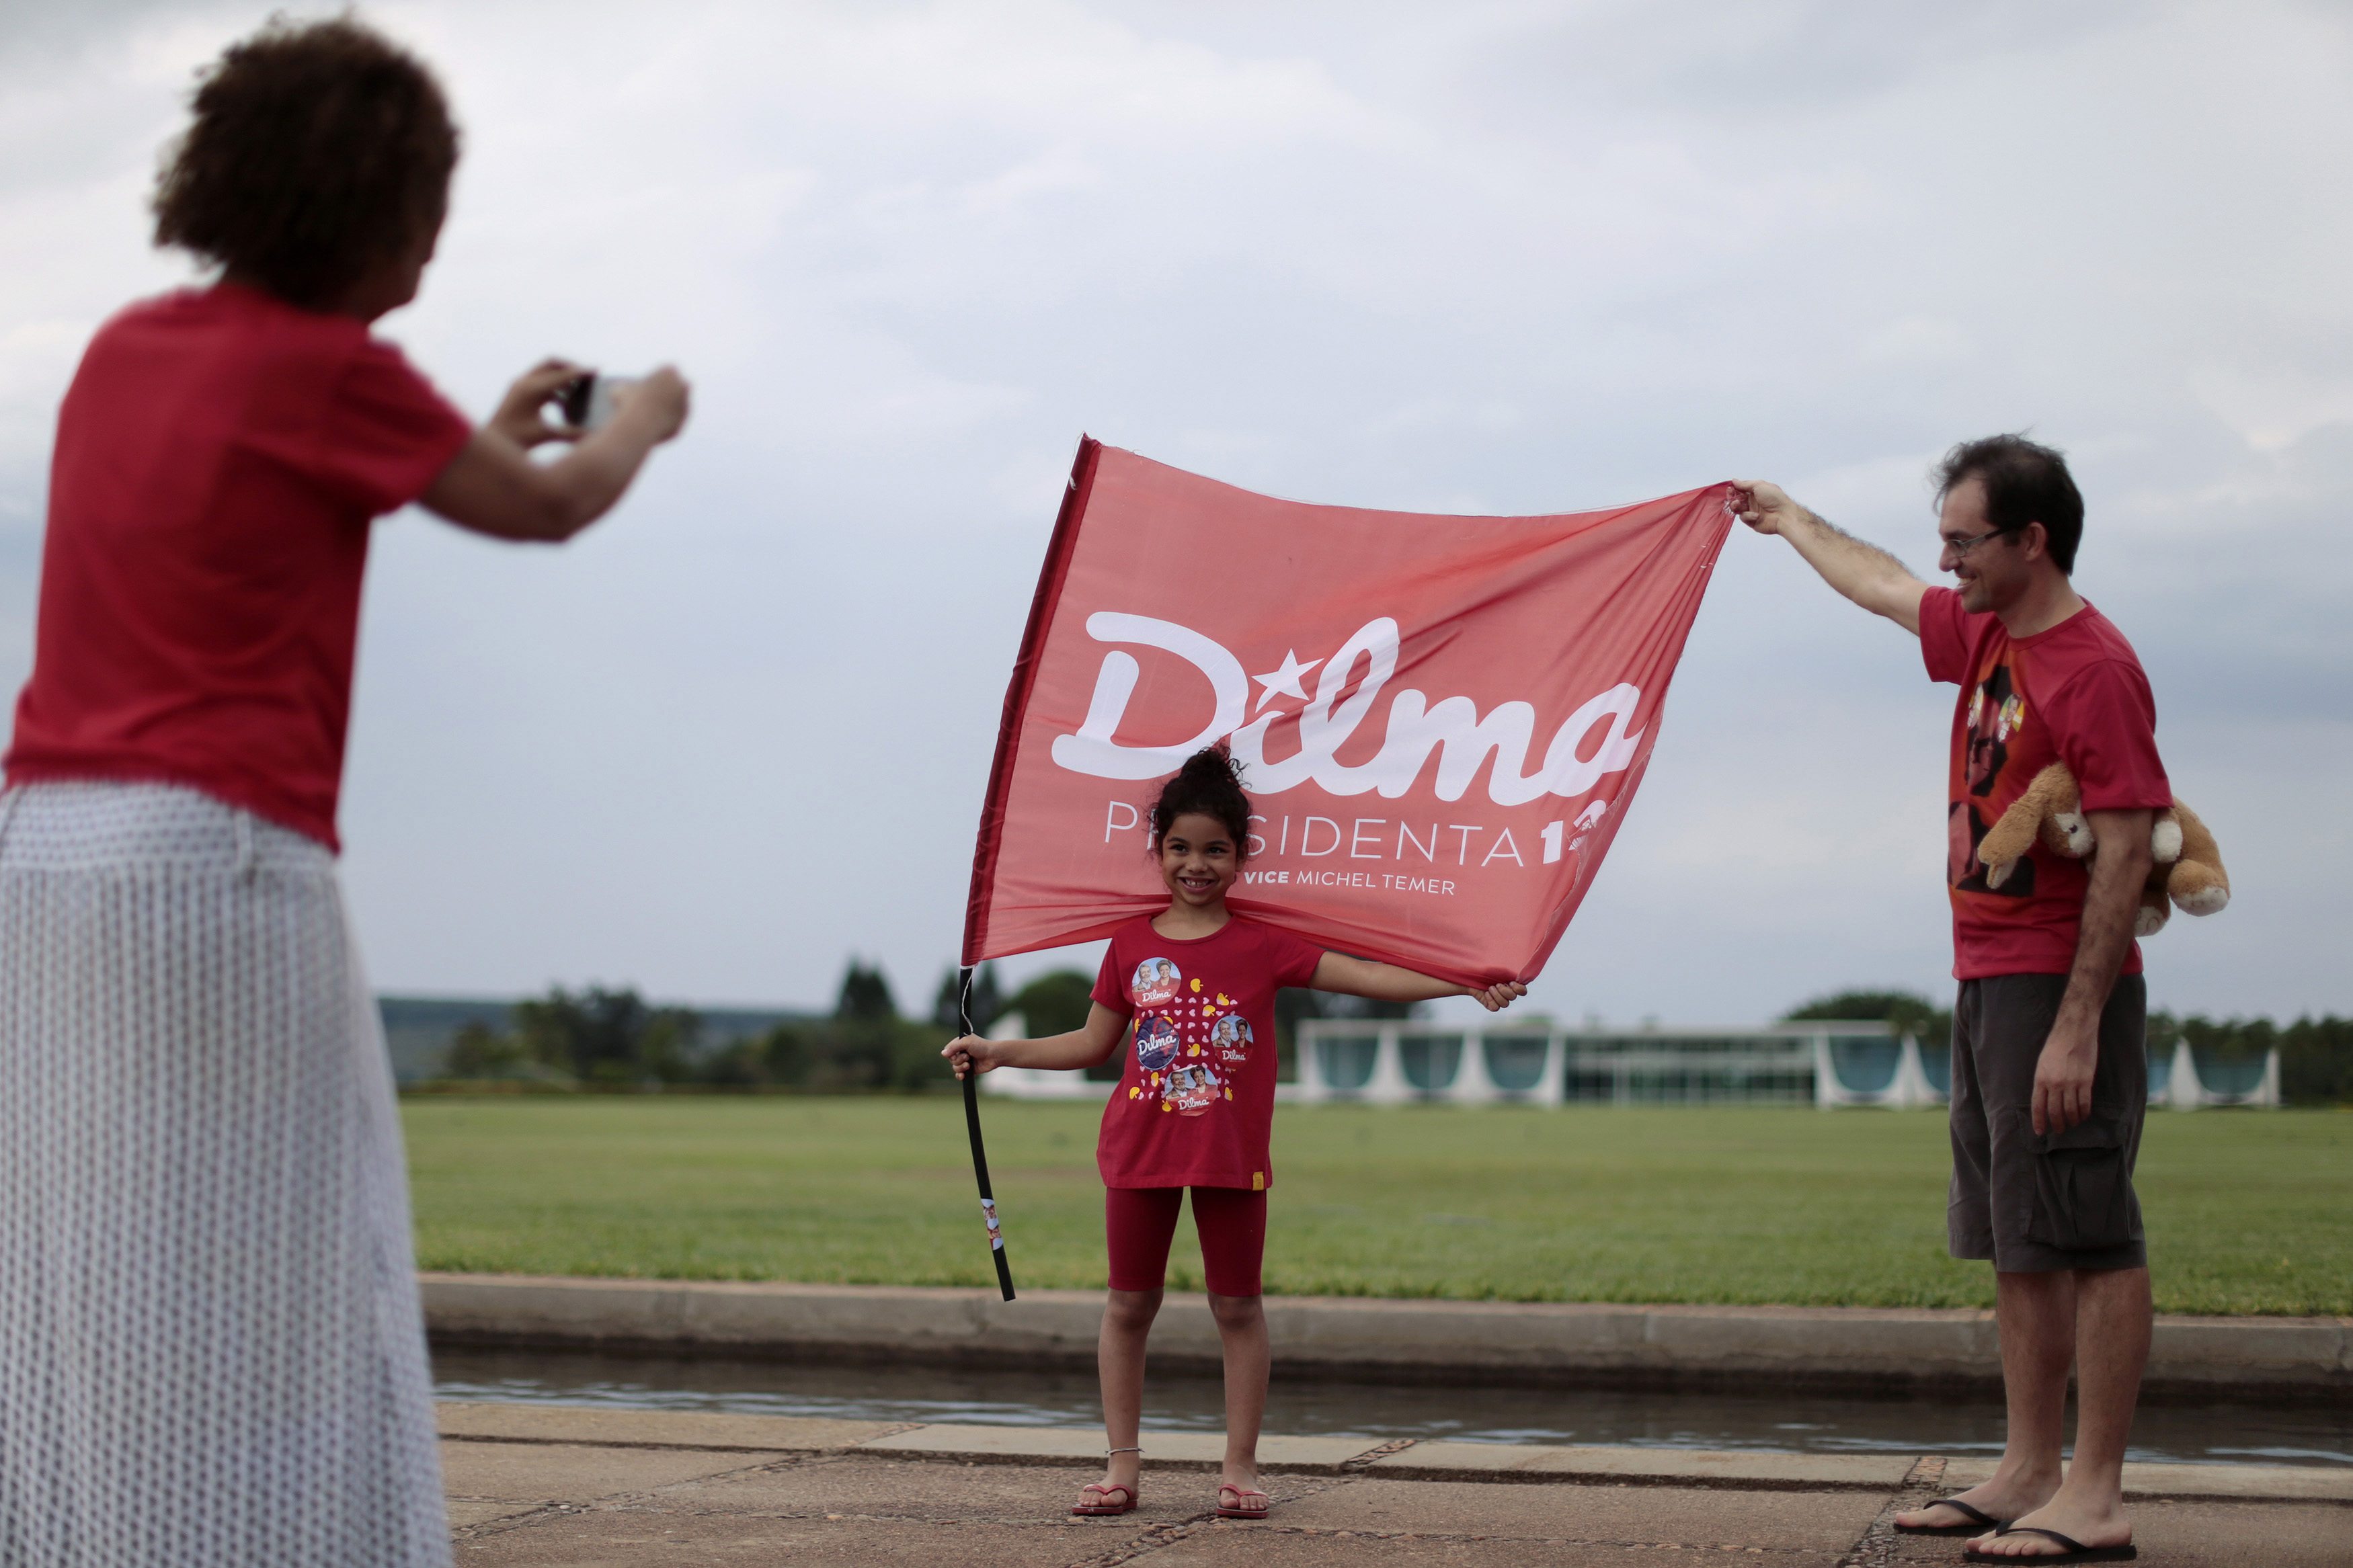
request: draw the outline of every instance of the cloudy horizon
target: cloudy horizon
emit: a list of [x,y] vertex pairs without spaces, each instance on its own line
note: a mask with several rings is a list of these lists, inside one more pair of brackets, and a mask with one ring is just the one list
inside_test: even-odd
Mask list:
[[[2021,427],[2067,450],[2090,509],[2077,584],[2131,637],[2153,679],[2168,772],[2221,837],[2235,902],[2147,943],[2152,1005],[2218,1014],[2353,1013],[2353,827],[2331,810],[2353,768],[2353,585],[2335,498],[2353,449],[2353,216],[2335,196],[2353,170],[2353,17],[2316,3],[1841,7],[1820,4],[1158,6],[1054,1],[924,5],[417,0],[361,8],[442,72],[467,135],[451,218],[420,301],[379,328],[477,417],[515,374],[551,351],[623,371],[674,360],[695,383],[695,420],[617,513],[561,551],[493,545],[411,511],[383,522],[371,565],[343,816],[347,883],[375,981],[387,992],[509,994],[599,982],[704,1004],[827,1005],[848,958],[880,961],[906,1011],[923,1011],[953,952],[1004,683],[1080,433],[1252,489],[1337,504],[1486,513],[1565,512],[1759,476],[1933,575],[1929,466],[1956,439]],[[1746,1023],[1843,986],[1946,989],[1942,795],[1952,689],[1928,685],[1911,640],[1835,599],[1781,543],[1736,530],[1693,632],[1641,797],[1530,1005],[1567,1017]],[[195,70],[271,5],[115,0],[0,22],[0,687],[13,695],[28,668],[48,442],[58,403],[88,334],[117,306],[192,276],[148,245],[145,193]],[[1067,952],[1008,961],[1010,980],[1073,960]]]

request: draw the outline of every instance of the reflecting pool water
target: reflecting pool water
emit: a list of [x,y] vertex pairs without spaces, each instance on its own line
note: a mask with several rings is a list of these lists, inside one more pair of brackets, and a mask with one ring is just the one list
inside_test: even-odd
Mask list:
[[[2001,1447],[2002,1414],[1999,1405],[1946,1398],[1883,1400],[1816,1394],[1696,1394],[1598,1389],[1418,1385],[1279,1379],[1271,1389],[1266,1431],[1364,1437],[1370,1444],[1400,1437],[1527,1443],[1581,1443],[1790,1452],[1996,1455]],[[1087,1426],[1101,1419],[1094,1378],[1087,1373],[441,1350],[433,1358],[441,1397],[892,1421]],[[2131,1457],[2137,1460],[2353,1466],[2353,1409],[2342,1405],[2159,1405],[2140,1411]],[[1217,1430],[1222,1426],[1221,1388],[1210,1377],[1159,1376],[1147,1387],[1146,1431]]]

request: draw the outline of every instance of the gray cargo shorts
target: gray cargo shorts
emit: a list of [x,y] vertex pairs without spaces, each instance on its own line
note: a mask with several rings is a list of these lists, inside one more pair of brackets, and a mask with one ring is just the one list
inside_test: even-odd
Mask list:
[[2147,1258],[2140,1207],[2131,1184],[2147,1105],[2146,983],[2139,974],[2119,977],[2101,1017],[2091,1114],[2064,1133],[2036,1135],[2031,1121],[2035,1068],[2068,983],[2063,975],[2018,974],[1962,982],[1955,1011],[1951,1068],[1950,1134],[1954,1163],[1948,1202],[1948,1251],[1957,1258],[1990,1260],[2000,1272],[2145,1268]]

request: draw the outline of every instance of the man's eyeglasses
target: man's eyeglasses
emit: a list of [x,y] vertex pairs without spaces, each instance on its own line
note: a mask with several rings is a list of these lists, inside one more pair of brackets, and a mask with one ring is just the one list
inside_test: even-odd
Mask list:
[[1942,536],[1943,548],[1951,553],[1957,561],[1965,560],[1970,552],[1989,540],[2015,533],[2016,529],[1994,529],[1982,533],[1959,539]]

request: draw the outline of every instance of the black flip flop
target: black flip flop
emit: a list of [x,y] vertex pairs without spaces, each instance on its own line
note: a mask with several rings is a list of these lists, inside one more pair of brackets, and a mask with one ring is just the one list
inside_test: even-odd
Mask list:
[[1898,1532],[1923,1535],[1946,1536],[1976,1536],[1989,1532],[1999,1533],[2007,1529],[2010,1521],[1999,1520],[1957,1496],[1936,1500],[1920,1507],[1919,1511],[1940,1506],[1954,1509],[1967,1515],[1973,1522],[1947,1525],[1906,1525],[1895,1522],[1894,1529]]
[[2030,1555],[1988,1554],[1970,1547],[1964,1549],[1963,1561],[2011,1563],[2084,1563],[2132,1561],[2138,1557],[2136,1544],[2091,1548],[2060,1532],[2040,1527],[2013,1526],[1996,1532],[2000,1534],[2031,1534],[2042,1536],[2064,1549],[2057,1553]]

